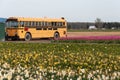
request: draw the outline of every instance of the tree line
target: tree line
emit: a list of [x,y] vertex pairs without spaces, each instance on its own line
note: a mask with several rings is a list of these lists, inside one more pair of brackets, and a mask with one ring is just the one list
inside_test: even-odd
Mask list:
[[120,22],[68,22],[68,27],[67,25],[68,29],[89,29],[90,26],[94,26],[98,29],[120,29]]

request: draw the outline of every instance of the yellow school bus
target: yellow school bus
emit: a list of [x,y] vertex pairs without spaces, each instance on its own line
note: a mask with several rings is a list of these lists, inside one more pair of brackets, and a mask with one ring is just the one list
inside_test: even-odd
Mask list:
[[6,28],[5,33],[6,31],[6,37],[5,35],[6,40],[11,39],[11,40],[16,39],[24,39],[26,41],[30,41],[31,39],[40,38],[52,38],[57,39],[61,37],[66,37],[67,33],[67,24],[66,20],[62,17],[63,18],[45,18],[47,17],[43,18],[33,18],[17,17],[9,17],[6,21]]

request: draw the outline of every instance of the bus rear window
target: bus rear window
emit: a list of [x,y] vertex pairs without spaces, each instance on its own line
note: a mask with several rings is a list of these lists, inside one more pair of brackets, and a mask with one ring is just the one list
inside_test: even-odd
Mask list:
[[6,23],[6,27],[18,27],[18,22],[16,21],[7,21]]

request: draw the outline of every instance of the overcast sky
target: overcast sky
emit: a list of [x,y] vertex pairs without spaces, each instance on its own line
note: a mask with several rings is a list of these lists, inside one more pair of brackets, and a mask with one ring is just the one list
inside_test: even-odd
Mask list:
[[0,17],[4,17],[6,18],[12,16],[32,17],[53,17],[51,18],[58,17],[56,18],[62,17],[64,17],[68,20],[66,21],[83,22],[94,22],[96,18],[100,18],[102,21],[117,22],[115,21],[120,22],[120,0],[0,0]]

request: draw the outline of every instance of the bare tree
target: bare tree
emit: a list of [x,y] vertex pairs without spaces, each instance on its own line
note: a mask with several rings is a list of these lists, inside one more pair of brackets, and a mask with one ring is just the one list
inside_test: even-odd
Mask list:
[[100,29],[103,27],[103,23],[101,19],[100,18],[96,18],[95,22],[95,26]]
[[100,18],[96,18],[95,23],[99,23],[102,22]]

